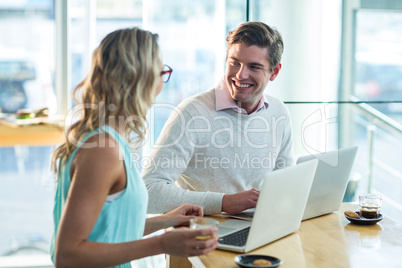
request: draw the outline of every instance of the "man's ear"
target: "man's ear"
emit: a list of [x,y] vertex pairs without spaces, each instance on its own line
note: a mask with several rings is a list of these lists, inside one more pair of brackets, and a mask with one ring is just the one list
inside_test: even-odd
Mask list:
[[278,75],[281,68],[281,63],[279,62],[274,69],[270,77],[270,81],[274,81],[277,76]]

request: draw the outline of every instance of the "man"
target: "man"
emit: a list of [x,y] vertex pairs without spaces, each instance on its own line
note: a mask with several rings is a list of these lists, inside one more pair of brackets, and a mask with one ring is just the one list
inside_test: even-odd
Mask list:
[[262,95],[269,81],[274,81],[282,67],[280,62],[283,49],[283,41],[279,32],[260,22],[245,22],[227,36],[226,74],[215,88],[183,101],[175,110],[166,123],[150,156],[150,164],[144,167],[143,176],[149,192],[148,213],[163,213],[185,203],[190,203],[202,206],[205,214],[209,215],[224,212],[235,213],[256,206],[264,175],[268,172],[294,164],[290,117],[287,109],[282,102],[270,96]]

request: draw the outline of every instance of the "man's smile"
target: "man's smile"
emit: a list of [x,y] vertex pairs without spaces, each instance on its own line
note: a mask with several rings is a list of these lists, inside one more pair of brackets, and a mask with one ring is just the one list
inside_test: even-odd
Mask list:
[[232,80],[234,84],[237,88],[249,88],[253,85],[252,84],[248,83],[242,83]]

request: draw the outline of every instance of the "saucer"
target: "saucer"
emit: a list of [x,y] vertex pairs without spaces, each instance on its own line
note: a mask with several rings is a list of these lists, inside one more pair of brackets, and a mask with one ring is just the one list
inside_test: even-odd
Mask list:
[[[371,219],[365,218],[358,218],[360,219],[350,217],[346,215],[345,216],[351,223],[361,225],[371,225],[375,224],[383,219],[383,215],[381,214],[380,213],[378,218]],[[360,217],[360,213],[359,211],[354,211],[356,212]]]
[[[244,267],[266,267],[264,268],[273,267],[278,267],[282,262],[281,260],[275,257],[267,255],[239,255],[234,258],[234,260],[239,266]],[[262,259],[270,261],[272,264],[267,266],[265,265],[253,265],[253,261],[257,260],[258,259]]]

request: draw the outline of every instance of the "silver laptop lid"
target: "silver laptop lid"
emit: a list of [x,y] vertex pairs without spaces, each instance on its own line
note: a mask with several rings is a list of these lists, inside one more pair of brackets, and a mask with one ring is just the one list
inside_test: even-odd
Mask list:
[[313,159],[319,159],[317,169],[312,186],[303,217],[304,220],[330,213],[338,210],[342,202],[352,168],[357,153],[358,147],[353,147],[331,151],[321,154],[317,154],[300,157],[297,161],[297,164],[312,160]]
[[297,165],[282,170],[278,170],[266,175],[261,191],[254,215],[245,251],[247,252],[283,237],[297,231],[300,226],[304,210],[309,194],[318,163],[318,161],[308,161],[303,166]]
[[[306,163],[267,173],[263,184],[255,211],[246,245],[243,247],[238,247],[221,244],[217,248],[233,251],[242,252],[247,252],[269,243],[294,232],[299,228],[318,162],[318,160],[305,162]],[[243,225],[251,224],[250,221],[234,220],[227,221],[234,225],[238,221],[243,222]],[[228,227],[224,222],[220,224],[219,228]]]

